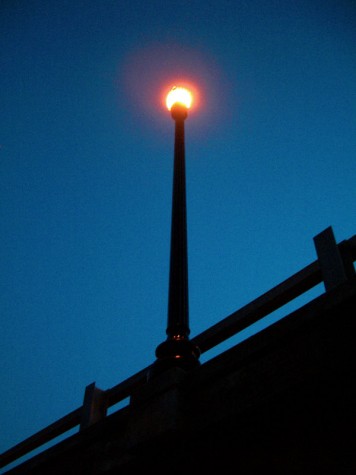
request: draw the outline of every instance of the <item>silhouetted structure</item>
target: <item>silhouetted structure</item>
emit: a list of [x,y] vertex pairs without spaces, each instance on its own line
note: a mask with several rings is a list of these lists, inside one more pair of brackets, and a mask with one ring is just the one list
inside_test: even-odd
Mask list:
[[[330,227],[314,238],[318,259],[271,290],[191,340],[203,353],[322,282],[325,286],[325,292],[259,333],[201,365],[187,371],[175,366],[147,381],[149,367],[109,390],[101,391],[92,384],[86,388],[83,406],[2,455],[1,466],[5,465],[76,425],[80,426],[79,432],[8,472],[13,475],[84,474],[96,475],[133,474],[153,471],[158,474],[195,473],[208,467],[210,473],[261,474],[324,474],[343,475],[356,473],[356,413],[354,408],[356,397],[355,373],[356,283],[354,263],[356,256],[356,236],[337,245]],[[128,396],[130,404],[107,417],[105,410]]]

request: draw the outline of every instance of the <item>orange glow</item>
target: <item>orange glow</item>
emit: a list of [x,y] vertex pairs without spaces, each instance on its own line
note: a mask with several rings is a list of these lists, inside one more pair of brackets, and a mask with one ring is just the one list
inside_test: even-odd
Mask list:
[[177,103],[183,105],[188,109],[191,107],[193,98],[191,92],[187,89],[183,87],[178,86],[174,86],[169,92],[167,95],[166,100],[166,105],[169,111],[170,109],[171,111],[172,106]]

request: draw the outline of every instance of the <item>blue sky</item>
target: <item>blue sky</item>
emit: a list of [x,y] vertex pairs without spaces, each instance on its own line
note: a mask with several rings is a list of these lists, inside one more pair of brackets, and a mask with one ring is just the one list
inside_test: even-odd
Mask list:
[[103,390],[113,386],[154,361],[155,348],[165,337],[167,310],[174,123],[162,104],[163,93],[176,81],[191,82],[200,96],[186,123],[189,288],[191,336],[195,336],[316,259],[312,238],[331,224],[338,242],[355,234],[356,162],[356,3],[350,0],[249,1],[77,0],[64,1],[2,0],[0,4],[0,106],[1,317],[0,374],[2,383],[0,452],[6,449],[81,405],[85,386],[95,381]]

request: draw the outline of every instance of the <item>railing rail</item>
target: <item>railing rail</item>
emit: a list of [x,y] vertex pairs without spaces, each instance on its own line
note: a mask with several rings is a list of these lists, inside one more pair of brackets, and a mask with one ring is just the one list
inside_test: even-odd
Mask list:
[[26,439],[0,455],[0,467],[3,467],[18,459],[66,432],[80,424],[81,419],[82,407],[80,407]]
[[[314,238],[318,259],[313,262],[278,285],[192,339],[194,343],[198,345],[202,353],[207,351],[286,304],[303,294],[323,281],[327,292],[339,285],[355,277],[354,261],[356,260],[356,235],[349,239],[336,244],[331,226]],[[94,383],[86,387],[83,405],[0,455],[0,468],[7,465],[77,426],[82,430],[106,416],[107,409],[130,396],[134,390],[145,384],[150,366],[142,370],[110,389],[104,391],[97,388]]]
[[192,339],[202,352],[207,351],[248,327],[309,290],[313,287],[321,282],[321,273],[317,261],[314,262],[292,276],[286,280],[238,310]]
[[318,259],[248,304],[195,337],[191,340],[200,348],[202,353],[207,351],[263,318],[279,308],[295,299],[323,281],[327,291],[353,277],[356,273],[352,263],[356,260],[356,235],[348,240],[343,241],[337,245],[330,227],[314,238]]

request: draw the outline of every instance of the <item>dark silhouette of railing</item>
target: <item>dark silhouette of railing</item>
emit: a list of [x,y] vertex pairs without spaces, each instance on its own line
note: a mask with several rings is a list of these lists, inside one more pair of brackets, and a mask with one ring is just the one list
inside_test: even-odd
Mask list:
[[[192,339],[193,343],[197,345],[203,353],[211,349],[281,307],[303,294],[323,281],[327,293],[338,286],[351,281],[356,283],[354,263],[356,259],[356,235],[337,244],[331,226],[313,238],[318,258],[313,262],[278,285]],[[82,430],[105,417],[109,408],[130,396],[132,392],[145,384],[150,367],[149,366],[108,390],[101,390],[92,383],[86,387],[83,405],[0,455],[0,468],[5,466],[34,450],[40,447],[77,426]]]

